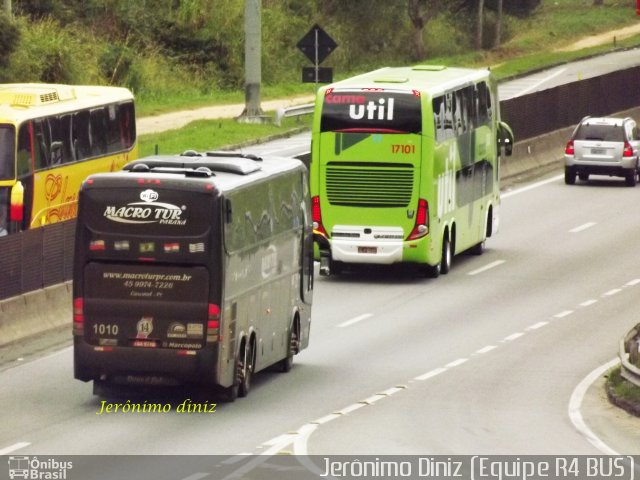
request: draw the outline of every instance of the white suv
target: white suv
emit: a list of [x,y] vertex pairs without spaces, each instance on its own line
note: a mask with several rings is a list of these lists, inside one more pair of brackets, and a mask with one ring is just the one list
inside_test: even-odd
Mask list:
[[635,121],[630,118],[601,117],[597,118],[585,117],[575,129],[565,149],[565,184],[573,185],[576,180],[576,174],[582,181],[587,181],[590,174],[604,175],[624,177],[628,186],[635,186],[638,175],[638,148],[640,144],[640,135]]

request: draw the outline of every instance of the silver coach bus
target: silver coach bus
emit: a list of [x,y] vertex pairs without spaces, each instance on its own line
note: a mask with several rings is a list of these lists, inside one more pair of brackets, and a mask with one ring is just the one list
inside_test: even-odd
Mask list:
[[309,345],[313,283],[313,238],[306,167],[296,159],[247,155],[225,152],[198,153],[189,151],[177,156],[151,156],[127,164],[122,172],[91,175],[80,190],[73,277],[74,374],[77,379],[94,382],[94,394],[121,384],[143,386],[193,384],[221,390],[229,401],[249,393],[252,374],[272,365],[285,372],[291,369],[294,355]]

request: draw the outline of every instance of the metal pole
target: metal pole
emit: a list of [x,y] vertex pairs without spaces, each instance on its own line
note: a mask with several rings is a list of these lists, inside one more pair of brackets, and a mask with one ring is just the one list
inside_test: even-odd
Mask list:
[[315,79],[316,89],[317,91],[319,80],[319,60],[318,62],[319,54],[319,41],[318,28],[314,29],[315,38],[314,45],[315,55],[314,59],[315,75]]
[[265,120],[260,104],[261,68],[261,0],[245,0],[245,109],[241,115],[237,120],[242,122],[251,123],[259,123]]

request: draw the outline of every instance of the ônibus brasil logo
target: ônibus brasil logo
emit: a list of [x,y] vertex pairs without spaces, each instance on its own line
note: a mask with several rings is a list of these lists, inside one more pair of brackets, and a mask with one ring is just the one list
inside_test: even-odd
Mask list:
[[186,225],[186,219],[181,218],[186,209],[185,205],[181,207],[168,203],[157,202],[159,195],[155,190],[148,189],[140,193],[141,202],[131,202],[124,206],[113,206],[109,205],[105,207],[104,216],[109,220],[122,223],[137,224],[146,224],[155,223],[169,225]]

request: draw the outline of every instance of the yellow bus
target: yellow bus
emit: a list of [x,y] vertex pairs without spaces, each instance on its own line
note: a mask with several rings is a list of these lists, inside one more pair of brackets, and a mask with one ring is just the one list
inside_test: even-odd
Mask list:
[[131,92],[125,88],[104,86],[77,86],[54,84],[23,83],[19,84],[0,84],[0,236],[74,218],[77,212],[77,201],[80,184],[88,175],[99,172],[116,171],[129,161],[137,158],[134,98]]

